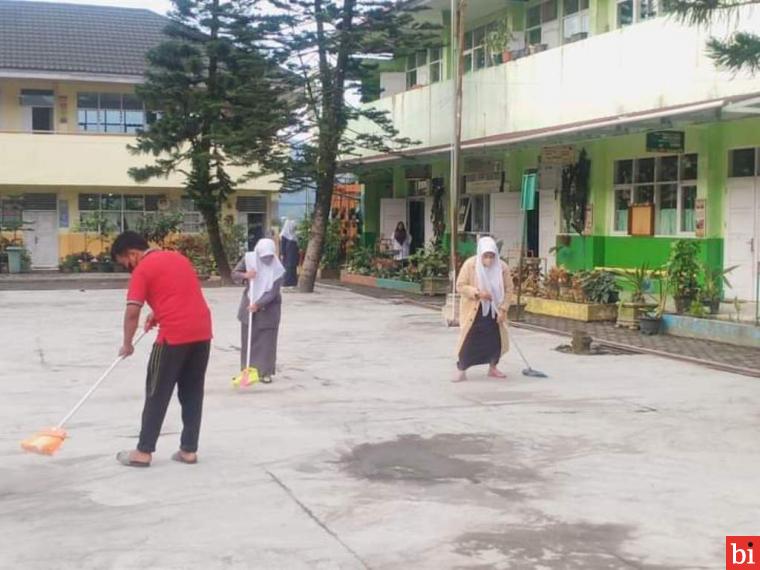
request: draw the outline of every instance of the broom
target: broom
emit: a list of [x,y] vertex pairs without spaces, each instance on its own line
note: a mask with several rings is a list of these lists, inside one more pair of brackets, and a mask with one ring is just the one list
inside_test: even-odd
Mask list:
[[[33,436],[21,442],[21,446],[24,451],[45,455],[53,455],[60,447],[69,434],[63,429],[64,426],[86,402],[121,361],[127,357],[119,356],[85,394],[79,401],[59,422],[55,427],[47,428],[40,431]],[[143,331],[132,344],[137,345],[140,341],[147,333],[147,331]]]
[[[251,341],[253,314],[249,310],[248,315],[248,330],[247,341],[246,364],[245,368],[233,379],[232,384],[235,388],[247,387],[259,381],[258,369],[251,367]],[[255,262],[253,258],[255,252],[252,257],[249,252],[246,256],[245,260],[246,264],[246,270],[255,269]],[[249,287],[249,292],[248,296],[249,300],[253,298],[253,283],[251,279]]]

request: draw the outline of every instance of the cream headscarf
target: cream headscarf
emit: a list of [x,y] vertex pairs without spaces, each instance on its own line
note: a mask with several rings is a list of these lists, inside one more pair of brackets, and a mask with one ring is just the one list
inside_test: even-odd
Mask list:
[[293,241],[297,241],[296,230],[296,225],[295,221],[287,219],[284,224],[282,230],[280,234],[280,238],[284,238]]
[[[505,285],[503,279],[503,273],[497,245],[494,239],[490,237],[483,237],[478,242],[477,251],[476,272],[477,286],[479,290],[490,293],[492,301],[481,300],[483,316],[487,316],[490,314],[494,317],[497,317],[497,309],[502,305],[505,295]],[[483,264],[483,255],[487,253],[492,253],[496,256],[493,262],[488,268]]]
[[[256,270],[256,277],[250,281],[248,297],[251,303],[255,303],[259,301],[263,295],[272,289],[275,282],[285,274],[285,269],[276,254],[276,248],[273,240],[264,238],[259,240],[253,252],[246,253],[245,258],[246,271]],[[263,262],[262,258],[272,256],[272,261],[268,264]]]

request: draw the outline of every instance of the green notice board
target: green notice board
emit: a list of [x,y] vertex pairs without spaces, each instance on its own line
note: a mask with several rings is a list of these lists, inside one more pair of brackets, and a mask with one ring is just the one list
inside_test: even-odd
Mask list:
[[537,175],[534,173],[523,175],[521,193],[521,209],[524,211],[531,211],[535,209],[536,205],[536,195]]
[[684,131],[664,130],[666,131],[655,131],[646,133],[646,146],[647,152],[666,152],[683,153],[685,149],[685,135]]

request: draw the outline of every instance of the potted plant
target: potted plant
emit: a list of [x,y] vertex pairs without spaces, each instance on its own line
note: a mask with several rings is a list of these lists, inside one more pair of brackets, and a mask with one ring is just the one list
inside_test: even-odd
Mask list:
[[700,270],[698,259],[701,244],[694,240],[678,240],[672,244],[670,256],[665,268],[667,273],[670,287],[673,294],[677,313],[682,314],[690,307],[693,301],[699,297],[699,288],[698,277]]
[[704,263],[703,268],[704,278],[701,293],[702,298],[701,300],[704,305],[708,307],[709,314],[713,315],[718,314],[720,307],[722,286],[732,287],[726,276],[739,266],[735,265],[727,268],[717,268]]
[[659,283],[659,301],[655,309],[642,314],[639,319],[639,329],[642,334],[650,336],[659,334],[661,327],[662,318],[667,300],[667,294],[668,288],[665,276],[661,276]]
[[580,274],[579,278],[583,293],[587,302],[597,304],[613,304],[618,302],[620,288],[614,275],[607,271],[594,271]]
[[[493,65],[500,63],[506,63],[512,59],[511,53],[509,49],[510,42],[513,42],[514,36],[509,18],[505,16],[504,18],[497,22],[493,28],[488,33],[486,37],[486,42]],[[501,62],[497,61],[500,56]]]
[[415,279],[421,283],[421,289],[423,294],[432,296],[439,295],[446,295],[449,291],[449,263],[448,256],[443,248],[434,246],[429,248],[418,250],[415,254],[410,257],[408,270],[412,270],[415,275]]
[[340,275],[341,255],[341,225],[339,220],[333,220],[329,222],[325,238],[324,251],[320,266],[320,279],[339,279]]
[[640,267],[630,270],[618,270],[615,273],[631,291],[630,300],[619,302],[617,325],[619,327],[627,327],[632,329],[636,329],[640,328],[640,317],[646,313],[655,309],[657,305],[652,303],[648,303],[646,299],[646,294],[649,287],[652,272],[645,261]]

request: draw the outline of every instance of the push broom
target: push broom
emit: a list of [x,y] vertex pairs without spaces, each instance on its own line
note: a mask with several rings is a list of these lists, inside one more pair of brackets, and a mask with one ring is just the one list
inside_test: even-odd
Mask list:
[[[232,384],[235,388],[247,387],[259,381],[259,376],[258,371],[255,367],[251,367],[251,341],[253,314],[249,310],[248,315],[248,326],[246,360],[246,367],[233,379]],[[255,252],[247,252],[245,259],[246,270],[256,269]],[[249,302],[253,297],[253,281],[251,280],[249,287]]]
[[[55,427],[45,428],[33,436],[21,442],[21,446],[24,451],[45,455],[53,455],[61,446],[68,435],[64,428],[65,425],[94,393],[120,362],[127,357],[119,356],[107,369],[77,403],[58,423]],[[133,344],[137,345],[148,332],[143,331],[136,339]]]

